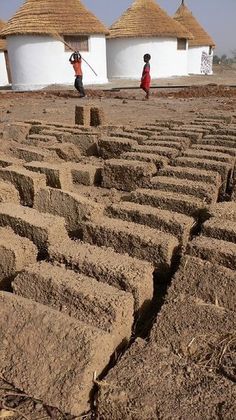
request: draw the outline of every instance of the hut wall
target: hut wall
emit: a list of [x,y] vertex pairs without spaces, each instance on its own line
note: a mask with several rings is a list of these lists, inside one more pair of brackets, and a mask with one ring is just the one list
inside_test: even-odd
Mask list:
[[[74,83],[74,70],[72,66],[69,62],[70,52],[66,52],[63,43],[48,36],[30,36],[8,36],[8,47],[9,57],[12,74],[12,86],[14,90],[33,90],[40,89],[53,84],[61,84],[70,85]],[[89,38],[89,51],[81,53],[84,57],[94,68],[99,77],[96,77],[89,67],[83,62],[84,84],[98,84],[107,82],[106,53],[106,43],[105,36],[96,35]]]
[[205,52],[208,54],[209,54],[209,46],[201,46],[199,47],[189,47],[188,54],[188,73],[191,74],[202,74],[201,71],[201,65],[202,53]]
[[107,46],[108,76],[109,79],[115,78],[130,79],[140,79],[143,66],[143,54],[148,53],[152,56],[151,63],[151,72],[152,78],[156,78],[169,77],[175,75],[187,75],[187,51],[177,51],[177,39],[157,38],[118,38],[116,39],[107,39]]
[[3,51],[0,51],[0,86],[5,86],[9,84],[7,71],[6,67],[6,63],[4,53]]

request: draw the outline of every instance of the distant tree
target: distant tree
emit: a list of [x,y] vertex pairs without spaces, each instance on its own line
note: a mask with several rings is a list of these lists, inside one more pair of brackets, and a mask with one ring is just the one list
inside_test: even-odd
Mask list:
[[225,54],[223,54],[220,59],[221,62],[226,63],[227,59],[227,55]]
[[213,64],[220,64],[221,60],[219,56],[215,55],[213,57]]

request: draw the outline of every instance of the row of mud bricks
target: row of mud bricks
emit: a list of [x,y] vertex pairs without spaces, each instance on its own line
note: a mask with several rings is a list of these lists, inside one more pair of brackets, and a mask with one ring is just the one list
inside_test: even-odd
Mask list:
[[141,127],[105,126],[96,128],[30,121],[8,124],[1,127],[0,170],[0,393],[5,408],[9,401],[2,390],[7,388],[9,394],[21,395],[21,405],[15,407],[19,419],[21,410],[32,419],[45,415],[44,408],[50,409],[56,419],[78,417],[119,420],[124,419],[236,419],[234,403],[235,393],[235,354],[236,208],[236,116],[223,114],[214,116],[196,115],[192,122],[158,120]]

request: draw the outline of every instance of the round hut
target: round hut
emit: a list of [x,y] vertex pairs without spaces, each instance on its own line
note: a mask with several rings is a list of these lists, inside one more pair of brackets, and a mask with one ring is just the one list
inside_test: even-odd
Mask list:
[[175,21],[179,23],[192,33],[193,39],[189,40],[188,61],[188,74],[212,74],[213,56],[213,51],[215,44],[213,40],[207,32],[203,28],[188,8],[183,0],[181,4],[174,16]]
[[107,28],[78,0],[27,0],[10,20],[0,34],[7,39],[8,50],[12,76],[12,85],[14,90],[34,90],[57,84],[73,84],[74,71],[69,62],[71,51],[61,40],[63,39],[74,50],[79,50],[84,58],[94,69],[98,76],[83,62],[84,84],[98,84],[107,82],[106,50],[106,40],[105,36],[108,32]]
[[[8,74],[7,69],[7,61],[6,63],[7,57],[7,48],[6,41],[2,39],[0,39],[0,86],[5,86],[9,84]],[[5,22],[1,20],[0,21],[0,31],[4,28],[5,24]]]
[[152,78],[168,77],[175,75],[188,75],[187,62],[187,58],[188,40],[193,36],[182,25],[172,19],[165,11],[160,8],[154,0],[135,0],[131,6],[125,12],[110,28],[110,33],[107,39],[108,75],[109,78],[120,78],[139,79],[141,75],[143,64],[143,54],[148,53],[152,56],[151,65],[151,70]]

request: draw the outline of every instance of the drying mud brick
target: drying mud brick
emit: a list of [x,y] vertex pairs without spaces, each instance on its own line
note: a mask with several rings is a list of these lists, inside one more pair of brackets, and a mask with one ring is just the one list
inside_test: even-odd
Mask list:
[[0,203],[0,226],[6,227],[7,226],[11,227],[16,234],[27,238],[31,240],[44,255],[49,245],[59,241],[59,242],[63,240],[68,236],[65,227],[65,222],[63,218],[47,214],[40,213],[36,210],[18,205],[13,203]]
[[167,135],[175,136],[180,137],[185,137],[189,139],[194,142],[199,142],[202,138],[202,133],[196,133],[195,131],[191,131],[182,129],[181,128],[176,130],[175,128],[167,131],[162,130],[162,135],[166,136]]
[[223,309],[235,311],[236,309],[236,272],[216,264],[215,262],[211,263],[192,256],[187,255],[182,258],[180,266],[171,284],[167,299],[173,301],[181,296],[191,296],[200,299],[207,304],[217,305]]
[[94,127],[100,126],[105,124],[105,114],[103,109],[99,107],[91,107],[90,112],[90,125]]
[[57,144],[50,146],[47,147],[48,150],[53,151],[57,154],[60,159],[67,161],[76,162],[80,162],[81,158],[81,154],[80,149],[73,144],[71,143],[66,143],[62,144]]
[[115,188],[119,190],[127,191],[131,191],[139,187],[146,187],[150,185],[150,181],[152,177],[157,171],[156,166],[152,163],[128,160],[118,159],[113,159],[105,161],[102,177],[102,186],[106,188]]
[[68,163],[64,166],[69,170],[70,170],[73,182],[79,184],[90,186],[91,185],[101,185],[102,169],[103,164],[99,165],[92,164],[84,163],[86,164],[80,163]]
[[205,159],[201,159],[188,157],[177,157],[174,162],[174,166],[182,166],[192,168],[196,168],[206,170],[214,171],[218,172],[221,176],[223,181],[226,181],[232,168],[232,164]]
[[210,216],[224,219],[234,221],[232,222],[236,222],[236,202],[222,202],[211,206],[208,211]]
[[90,408],[89,395],[93,385],[93,377],[95,370],[98,376],[108,363],[112,348],[112,337],[101,330],[78,321],[38,303],[9,293],[0,292],[0,338],[1,346],[0,353],[1,359],[0,376],[28,395],[43,402],[48,405],[58,408],[64,412],[76,415],[80,415]]
[[46,184],[46,180],[44,174],[36,174],[29,171],[23,167],[10,166],[6,168],[0,169],[0,179],[12,183],[18,191],[20,196],[21,202],[24,205],[32,207],[34,202],[34,196],[41,188],[45,188]]
[[52,130],[46,130],[42,131],[42,134],[47,135],[54,135],[59,143],[63,143],[61,144],[68,143],[73,144],[80,149],[82,155],[98,155],[97,146],[98,134],[91,132],[82,132],[77,130],[73,130],[73,132],[67,131],[61,129],[56,130],[50,129]]
[[17,235],[9,228],[0,228],[0,288],[2,289],[9,286],[10,278],[28,265],[36,262],[37,254],[37,249],[33,243],[29,240],[27,238],[23,238]]
[[35,198],[34,208],[39,211],[45,213],[51,213],[57,216],[60,216],[65,218],[68,231],[72,234],[76,234],[78,230],[80,223],[85,221],[92,220],[99,214],[103,214],[103,206],[85,197],[85,196],[74,193],[51,188],[48,187],[39,191]]
[[233,165],[235,162],[235,158],[232,156],[223,153],[204,150],[202,150],[190,149],[183,152],[183,155],[187,157],[191,157],[193,158],[210,160],[228,163]]
[[6,155],[2,153],[0,153],[0,167],[5,168],[3,167],[14,166],[19,166],[23,164],[23,161],[19,159],[15,158],[11,156]]
[[132,147],[132,151],[137,152],[139,152],[155,154],[167,157],[168,158],[174,158],[179,154],[179,150],[170,147],[154,146],[149,146],[145,144],[143,145],[139,145]]
[[131,256],[143,260],[150,261],[161,274],[169,271],[171,267],[172,259],[177,252],[178,246],[178,240],[173,235],[142,225],[117,219],[112,219],[104,216],[100,218],[97,218],[96,222],[88,222],[81,225],[82,236],[84,241],[94,245],[109,247],[112,247],[115,251],[123,254],[127,253]]
[[122,130],[115,130],[114,132],[110,132],[110,137],[114,137],[118,138],[129,139],[136,141],[139,144],[143,144],[146,138],[145,136],[138,134],[134,131],[135,132],[126,132]]
[[19,159],[23,160],[27,162],[36,161],[57,161],[59,160],[57,154],[53,151],[48,151],[50,150],[40,148],[40,149],[32,147],[27,146],[15,147],[15,146],[11,148],[13,154]]
[[205,183],[201,181],[194,181],[183,179],[179,179],[163,176],[157,176],[152,178],[151,183],[152,188],[156,189],[159,191],[164,190],[162,191],[167,191],[184,194],[196,197],[202,199],[207,202],[206,203],[210,204],[216,202],[218,197],[219,191],[214,185]]
[[217,146],[222,147],[235,148],[236,140],[236,138],[235,138],[228,136],[206,136],[208,137],[204,137],[201,141],[201,144],[206,145]]
[[16,122],[15,123],[11,122],[4,125],[3,130],[3,140],[8,140],[15,141],[20,143],[24,143],[30,131],[31,127],[31,125],[26,123]]
[[20,202],[20,197],[18,192],[14,186],[10,183],[6,182],[0,180],[0,203],[3,202],[13,202],[19,204]]
[[133,148],[138,145],[137,141],[125,138],[107,137],[98,140],[98,146],[99,154],[102,158],[107,159],[117,158],[123,153],[132,151]]
[[90,107],[88,106],[76,106],[75,109],[75,124],[77,125],[90,126]]
[[174,142],[170,140],[168,140],[164,141],[163,139],[160,141],[159,142],[158,138],[153,139],[151,138],[147,141],[144,142],[145,146],[150,146],[168,148],[173,148],[175,151],[175,149],[179,151],[183,150],[186,146],[184,145],[180,142]]
[[[214,367],[206,376],[206,369],[205,365],[208,361],[209,349],[216,349],[217,344],[227,337],[226,332],[234,330],[236,325],[235,313],[231,311],[225,311],[214,305],[206,305],[197,303],[193,300],[181,301],[174,304],[165,305],[157,318],[158,322],[153,328],[154,332],[149,342],[137,339],[100,384],[97,405],[97,414],[99,418],[117,420],[155,419],[159,418],[165,420],[172,418],[185,420],[206,418],[206,408],[208,419],[216,419],[218,415],[219,405],[222,405],[223,418],[229,419],[234,418],[235,394],[233,382],[215,372]],[[198,361],[203,359],[202,364]],[[192,393],[193,388],[196,392]]]
[[188,244],[187,250],[188,254],[210,261],[210,262],[219,264],[231,269],[232,270],[236,270],[236,244],[231,242],[202,236],[196,238]]
[[195,220],[191,217],[178,213],[153,207],[146,205],[141,205],[136,203],[128,202],[122,202],[124,203],[114,204],[107,208],[106,209],[106,214],[113,217],[119,218],[123,220],[141,224],[146,225],[152,228],[157,229],[161,231],[169,233],[177,237],[182,244],[186,244],[188,240],[191,231],[195,224]]
[[121,155],[121,159],[123,159],[139,161],[149,162],[155,164],[158,170],[164,166],[166,166],[168,163],[168,158],[165,157],[160,155],[148,153],[138,152],[126,152]]
[[160,170],[159,175],[170,177],[177,178],[185,180],[197,181],[214,184],[214,185],[219,186],[220,186],[221,180],[220,174],[217,172],[200,169],[190,168],[186,167],[170,166],[166,166]]
[[114,344],[114,350],[120,345],[123,340],[127,342],[130,338],[133,321],[134,303],[132,295],[100,282],[94,279],[61,267],[54,266],[45,262],[41,262],[30,266],[17,275],[13,283],[13,292],[26,298],[31,299],[48,306],[80,321],[92,326],[100,329],[112,335]]
[[98,281],[106,283],[121,290],[132,293],[135,301],[135,310],[142,310],[149,304],[153,294],[153,265],[145,261],[140,261],[127,255],[122,255],[117,253],[111,249],[101,248],[77,241],[65,240],[49,246],[49,255],[51,260],[55,260],[85,275],[96,278]]
[[[218,153],[223,154],[230,155],[234,157],[236,157],[236,148],[234,147],[220,146],[214,145],[200,144],[196,144],[198,145],[193,145],[192,148],[196,150],[202,150],[210,152]],[[235,145],[236,147],[236,144]]]
[[46,175],[46,182],[48,186],[55,188],[63,189],[67,190],[71,190],[73,184],[71,171],[69,167],[65,164],[54,163],[46,162],[30,162],[32,163],[24,164],[25,168],[29,171],[40,173]]
[[202,230],[203,235],[207,236],[226,241],[232,242],[236,244],[236,221],[228,220],[227,219],[223,220],[220,218],[216,218],[214,217],[204,223]]
[[163,209],[181,213],[185,214],[189,216],[198,217],[203,213],[205,213],[207,207],[204,201],[195,197],[183,194],[170,192],[153,190],[149,189],[138,189],[132,192],[128,197],[125,197],[125,201],[130,201]]

